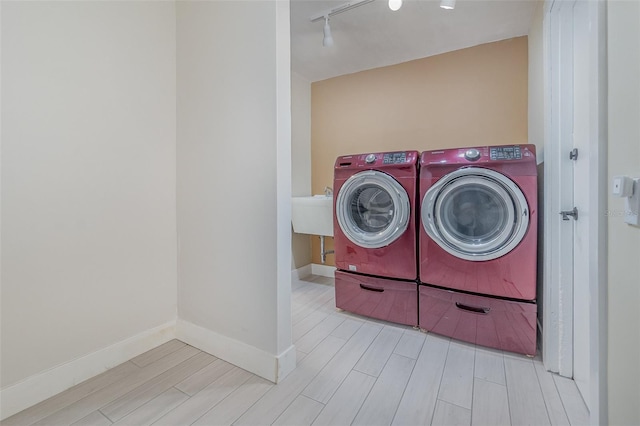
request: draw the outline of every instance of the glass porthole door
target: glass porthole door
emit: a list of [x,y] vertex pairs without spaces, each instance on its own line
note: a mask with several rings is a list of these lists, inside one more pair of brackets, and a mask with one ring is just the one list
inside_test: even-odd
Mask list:
[[350,241],[359,246],[367,248],[380,248],[390,244],[401,236],[407,229],[411,212],[408,195],[402,186],[394,179],[385,173],[373,170],[368,170],[356,174],[350,177],[341,188],[336,198],[336,217],[341,230]]
[[423,227],[427,233],[438,245],[451,254],[459,258],[475,261],[484,261],[498,258],[513,250],[524,237],[529,223],[529,211],[527,202],[522,192],[515,183],[505,176],[492,170],[472,167],[460,169],[445,176],[430,188],[423,198],[421,214]]

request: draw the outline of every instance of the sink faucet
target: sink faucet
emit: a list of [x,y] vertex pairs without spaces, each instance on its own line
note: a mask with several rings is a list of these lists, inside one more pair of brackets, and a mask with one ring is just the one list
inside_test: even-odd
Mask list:
[[324,190],[325,196],[327,196],[328,197],[333,195],[333,189],[331,187],[325,186]]

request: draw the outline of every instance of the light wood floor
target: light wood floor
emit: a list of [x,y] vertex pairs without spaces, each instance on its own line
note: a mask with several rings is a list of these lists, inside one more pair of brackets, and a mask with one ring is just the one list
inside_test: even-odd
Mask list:
[[549,425],[588,424],[588,413],[573,381],[546,372],[540,360],[474,346],[409,328],[337,311],[334,306],[332,279],[313,276],[293,283],[292,303],[293,337],[298,353],[298,367],[280,384],[276,385],[181,342],[173,340],[9,418],[2,423],[8,425],[214,425],[429,425]]

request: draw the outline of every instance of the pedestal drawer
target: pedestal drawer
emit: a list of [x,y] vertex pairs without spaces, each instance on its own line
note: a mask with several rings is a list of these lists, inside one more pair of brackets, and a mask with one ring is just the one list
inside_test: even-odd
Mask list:
[[341,309],[361,315],[407,325],[416,326],[418,321],[417,294],[417,284],[413,282],[397,281],[388,279],[357,275],[339,271],[335,271],[335,294],[336,306]]
[[419,290],[419,326],[425,330],[457,339],[485,346],[534,356],[536,352],[536,340],[537,334],[536,325],[537,305],[533,303],[509,301],[490,297],[486,297],[461,293],[420,285]]

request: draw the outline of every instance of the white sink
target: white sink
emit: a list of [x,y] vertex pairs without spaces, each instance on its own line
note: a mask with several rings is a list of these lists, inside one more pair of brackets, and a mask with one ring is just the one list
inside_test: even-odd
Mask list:
[[324,236],[333,236],[333,197],[324,195],[314,195],[314,196],[292,197],[292,221],[294,232],[302,234],[306,234]]

